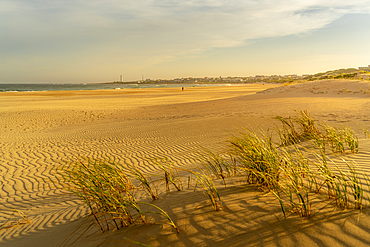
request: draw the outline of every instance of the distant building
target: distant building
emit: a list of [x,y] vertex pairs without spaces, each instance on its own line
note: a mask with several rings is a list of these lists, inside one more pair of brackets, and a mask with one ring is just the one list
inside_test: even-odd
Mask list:
[[359,67],[359,70],[366,71],[366,72],[370,72],[370,65],[367,67]]
[[123,75],[120,75],[120,82],[123,82]]

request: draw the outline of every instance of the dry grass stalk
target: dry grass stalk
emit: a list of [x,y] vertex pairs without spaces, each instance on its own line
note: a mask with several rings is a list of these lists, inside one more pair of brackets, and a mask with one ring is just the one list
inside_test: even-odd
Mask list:
[[198,183],[204,190],[204,193],[208,198],[212,206],[215,211],[218,211],[222,209],[222,203],[221,198],[216,186],[212,180],[212,176],[207,172],[209,171],[200,169],[197,171],[185,170],[193,174],[196,178],[196,183],[197,183],[194,189],[195,191]]
[[140,183],[147,192],[151,198],[153,200],[154,200],[158,199],[158,195],[157,190],[155,186],[143,173],[139,168],[133,165],[127,165],[127,169],[128,169],[130,174],[140,182]]
[[156,163],[159,168],[164,171],[164,178],[166,186],[166,191],[169,192],[170,190],[169,185],[172,184],[178,192],[182,190],[182,181],[177,168],[170,162],[168,161],[161,161],[163,162],[158,162]]
[[201,162],[202,166],[207,170],[209,174],[213,174],[213,176],[217,179],[222,179],[224,183],[224,184],[226,188],[226,185],[225,178],[236,174],[236,166],[235,161],[231,160],[229,161],[221,156],[219,153],[214,153],[210,151],[206,151],[206,155],[202,155]]
[[[26,224],[30,224],[31,222],[28,218],[24,213],[20,211],[15,209],[6,221],[0,225],[0,230],[7,229],[22,225]],[[21,218],[22,219],[12,220],[12,219],[16,217],[16,215],[20,216]]]

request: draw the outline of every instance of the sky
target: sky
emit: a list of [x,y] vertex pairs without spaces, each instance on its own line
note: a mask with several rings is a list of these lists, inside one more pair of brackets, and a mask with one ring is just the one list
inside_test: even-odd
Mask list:
[[168,79],[188,77],[213,77],[300,74],[310,74],[334,69],[367,66],[370,62],[370,0],[327,0],[323,1],[313,0],[161,0],[0,0],[0,83],[78,83],[118,81],[122,74],[125,81],[148,79]]

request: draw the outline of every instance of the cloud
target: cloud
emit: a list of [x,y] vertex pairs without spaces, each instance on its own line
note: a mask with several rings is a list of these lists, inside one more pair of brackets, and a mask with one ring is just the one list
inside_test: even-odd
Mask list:
[[132,58],[137,57],[147,57],[151,64],[177,56],[190,54],[218,47],[231,47],[244,44],[248,40],[297,34],[297,35],[321,28],[348,13],[370,13],[370,1],[339,1],[335,0],[323,1],[304,1],[282,0],[278,1],[262,0],[153,0],[107,0],[103,1],[93,0],[56,0],[52,1],[36,0],[3,0],[0,4],[0,53],[11,55],[28,54],[42,56],[65,54],[72,52],[93,52],[110,56],[114,53]]

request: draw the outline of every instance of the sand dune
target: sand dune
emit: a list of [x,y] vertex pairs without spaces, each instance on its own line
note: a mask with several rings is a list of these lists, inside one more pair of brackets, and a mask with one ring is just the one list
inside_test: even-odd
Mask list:
[[[57,169],[80,158],[110,159],[117,162],[138,164],[144,172],[153,173],[158,170],[151,161],[156,158],[165,157],[170,158],[180,167],[193,168],[199,156],[198,152],[206,148],[215,151],[224,148],[224,140],[241,128],[259,126],[263,129],[275,127],[271,119],[275,114],[292,115],[295,110],[308,110],[315,119],[337,126],[349,125],[358,133],[360,140],[360,153],[345,157],[354,160],[362,170],[369,172],[370,142],[363,137],[362,128],[370,128],[369,82],[339,80],[326,80],[286,86],[261,84],[229,87],[187,88],[182,93],[180,89],[158,89],[54,92],[4,93],[0,94],[0,225],[16,210],[23,212],[31,222],[14,227],[0,229],[0,243],[6,246],[59,246],[69,242],[65,242],[83,220],[88,211],[80,201],[60,187],[60,178],[56,173]],[[104,242],[103,246],[113,246],[125,244],[120,237],[122,233],[128,238],[155,246],[268,246],[294,246],[298,245],[313,246],[366,246],[370,244],[369,212],[367,208],[361,213],[357,211],[323,210],[310,219],[302,219],[292,213],[286,220],[282,218],[278,203],[271,195],[262,195],[252,186],[243,186],[234,179],[226,189],[220,183],[220,193],[227,207],[224,211],[215,213],[207,206],[199,207],[199,203],[207,200],[201,192],[184,191],[163,196],[157,203],[173,216],[182,231],[177,236],[172,229],[158,225],[144,226],[140,225],[117,231]],[[110,234],[86,234],[74,246],[95,246]],[[17,220],[24,221],[16,212],[12,220],[14,225]],[[187,205],[182,204],[186,197]]]

